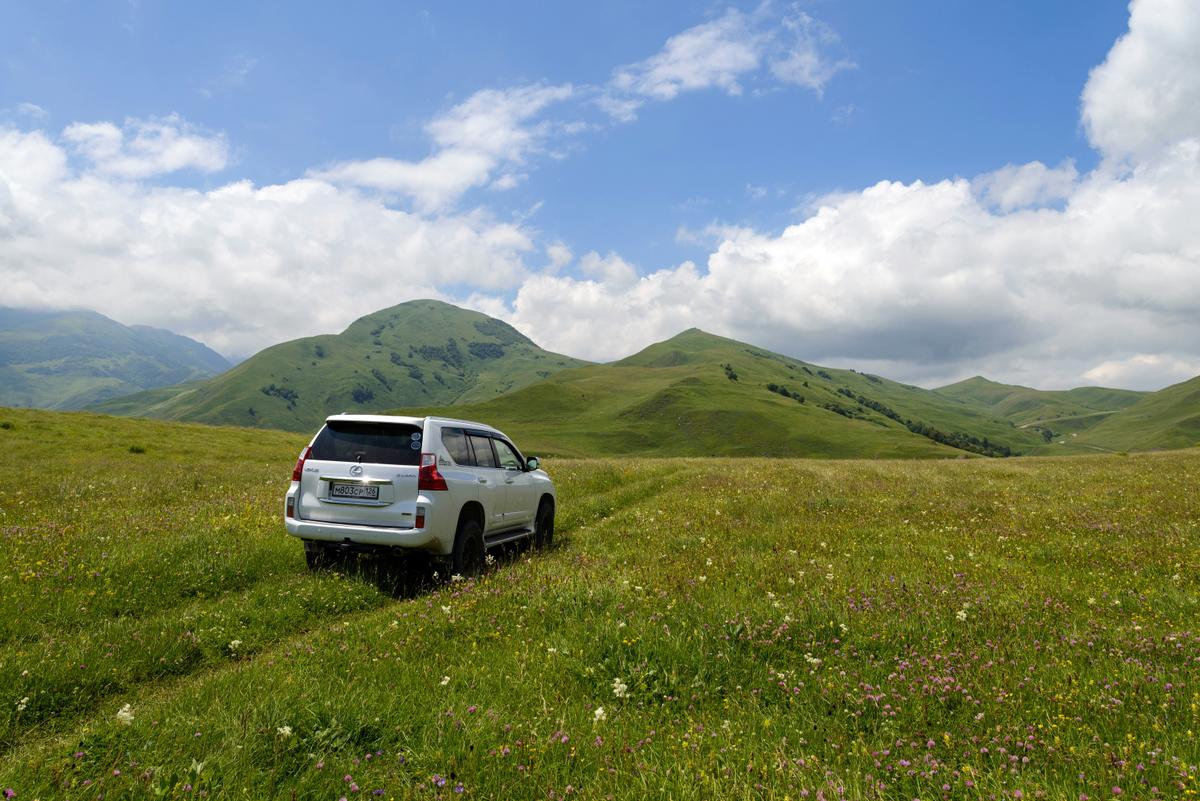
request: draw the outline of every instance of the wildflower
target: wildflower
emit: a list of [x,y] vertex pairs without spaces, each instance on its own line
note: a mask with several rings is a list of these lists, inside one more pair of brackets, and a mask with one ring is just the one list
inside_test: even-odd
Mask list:
[[285,739],[290,737],[293,732],[292,728],[286,724],[277,728],[277,733],[280,737]]
[[825,578],[828,580],[832,581],[834,578],[834,573],[830,572],[826,574]]
[[243,642],[239,639],[232,639],[228,644],[228,648],[231,652],[235,652],[239,649]]
[[11,788],[6,788],[4,791],[4,798],[9,799],[14,798],[16,795],[15,791]]
[[132,706],[126,702],[116,714],[117,719],[124,725],[132,725],[134,718],[134,712]]
[[612,683],[613,695],[617,698],[628,698],[628,686],[619,678],[614,678]]
[[450,676],[446,675],[442,677],[440,682],[440,686],[447,686],[450,682]]
[[707,581],[707,579],[706,575],[699,575],[697,578],[700,583],[703,583]]
[[1112,786],[1112,792],[1114,796],[1121,795],[1123,792],[1122,788],[1118,786]]
[[462,794],[465,790],[463,783],[457,783],[454,788],[454,792],[457,794]]
[[[489,566],[494,565],[496,561],[496,557],[490,553],[485,555],[484,563]],[[462,792],[457,789],[456,788],[456,792]],[[458,787],[462,787],[461,783]]]
[[451,607],[447,605],[442,605],[441,609],[445,614],[449,615],[451,612]]
[[603,707],[599,705],[594,712],[593,718],[595,723],[602,722],[606,720],[606,713]]
[[967,619],[967,612],[965,609],[961,609],[956,613],[956,617],[959,622],[965,622]]
[[453,574],[451,577],[451,581],[454,583],[460,582],[464,580],[464,577],[460,574]]
[[1096,603],[1096,598],[1094,597],[1089,597],[1087,600],[1087,604],[1090,605],[1095,605]]
[[29,699],[28,697],[24,697],[18,701],[16,705],[16,712],[22,712],[26,709]]

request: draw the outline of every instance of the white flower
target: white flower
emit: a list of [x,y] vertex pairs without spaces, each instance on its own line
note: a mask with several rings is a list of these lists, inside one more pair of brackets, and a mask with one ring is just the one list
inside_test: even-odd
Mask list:
[[460,582],[464,580],[464,577],[460,574],[454,574],[450,577],[452,582]]
[[451,680],[450,676],[446,675],[442,677],[440,682],[440,686],[445,686],[449,684]]
[[700,583],[703,583],[707,581],[707,579],[706,575],[699,575],[697,578]]
[[711,558],[707,558],[706,561],[706,566],[711,566],[713,565],[713,561]]
[[628,686],[619,678],[614,678],[612,683],[613,695],[617,698],[628,698]]
[[441,609],[445,614],[449,615],[451,612],[451,607],[447,605],[442,605]]
[[132,725],[134,718],[134,712],[132,706],[126,702],[116,714],[116,718],[124,725]]
[[968,615],[966,609],[961,609],[956,613],[956,617],[959,622],[966,622]]
[[21,712],[25,710],[29,699],[28,697],[24,697],[18,701],[16,705],[16,711]]
[[286,724],[277,728],[277,733],[280,737],[285,739],[290,737],[293,732],[292,728]]
[[1095,605],[1096,601],[1096,597],[1089,597],[1087,600],[1087,604],[1090,605]]
[[834,574],[831,572],[826,574],[825,578],[828,580],[832,581],[834,578]]
[[596,708],[594,712],[594,722],[601,722],[607,719],[606,713],[603,707],[601,706]]
[[239,639],[235,639],[228,642],[228,647],[231,652],[238,650],[242,644],[242,641]]

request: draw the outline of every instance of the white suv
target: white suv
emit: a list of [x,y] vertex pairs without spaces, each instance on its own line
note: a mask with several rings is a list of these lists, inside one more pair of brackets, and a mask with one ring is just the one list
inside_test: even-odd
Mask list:
[[471,576],[481,569],[486,548],[526,538],[540,548],[552,543],[556,497],[554,485],[535,457],[526,459],[503,433],[482,423],[433,417],[409,417],[374,415],[331,415],[297,460],[285,501],[285,522],[288,533],[303,540],[308,565],[315,570],[337,553],[397,548],[420,550],[450,563],[451,573]]

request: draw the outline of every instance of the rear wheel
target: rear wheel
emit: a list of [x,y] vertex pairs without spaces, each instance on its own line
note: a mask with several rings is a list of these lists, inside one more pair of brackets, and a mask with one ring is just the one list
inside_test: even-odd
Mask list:
[[305,559],[307,566],[310,571],[317,571],[330,569],[333,565],[334,561],[332,555],[327,547],[321,544],[305,541],[304,546]]
[[535,548],[547,548],[552,546],[554,530],[554,509],[553,502],[548,498],[544,498],[539,505],[535,521],[533,537],[533,544]]
[[455,539],[451,562],[452,573],[466,577],[477,576],[482,570],[484,563],[484,547],[481,528],[478,522],[471,518],[464,518],[459,524]]

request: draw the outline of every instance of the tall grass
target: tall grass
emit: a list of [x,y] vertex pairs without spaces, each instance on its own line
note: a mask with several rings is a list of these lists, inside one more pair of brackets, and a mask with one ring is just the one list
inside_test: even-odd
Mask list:
[[303,437],[62,414],[0,411],[0,448],[6,463],[0,494],[0,783],[21,798],[455,798],[1048,798],[1177,797],[1195,794],[1200,749],[1200,631],[1197,627],[1200,453],[932,463],[682,459],[548,462],[561,492],[557,546],[548,552],[509,554],[476,582],[392,581],[387,565],[312,575],[280,522],[282,489]]

